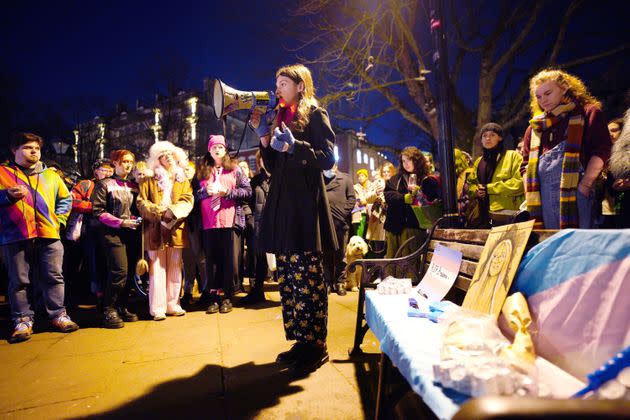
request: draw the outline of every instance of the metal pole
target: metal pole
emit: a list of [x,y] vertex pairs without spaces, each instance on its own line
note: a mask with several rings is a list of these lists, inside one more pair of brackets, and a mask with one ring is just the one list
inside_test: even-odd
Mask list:
[[445,225],[455,227],[457,220],[457,201],[454,158],[452,117],[449,87],[449,73],[447,57],[447,49],[442,17],[442,0],[430,0],[431,9],[430,20],[431,30],[433,37],[435,51],[433,57],[434,66],[436,70],[438,86],[438,98],[440,129],[440,138],[436,139],[440,165],[440,172],[442,184],[442,194],[444,206],[443,215],[449,219]]

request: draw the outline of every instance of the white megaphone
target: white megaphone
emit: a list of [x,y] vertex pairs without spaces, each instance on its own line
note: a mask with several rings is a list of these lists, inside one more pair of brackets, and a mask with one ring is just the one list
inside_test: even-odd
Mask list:
[[278,102],[277,98],[274,92],[270,91],[251,91],[247,92],[237,90],[225,84],[218,79],[214,81],[213,94],[213,106],[216,118],[221,118],[232,112],[239,110],[247,109],[251,112],[258,109],[263,114],[268,110],[273,109],[277,106]]

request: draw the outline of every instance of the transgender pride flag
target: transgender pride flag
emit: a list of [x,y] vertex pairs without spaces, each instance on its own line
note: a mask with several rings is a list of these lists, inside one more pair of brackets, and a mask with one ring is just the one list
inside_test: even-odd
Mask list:
[[509,293],[522,292],[527,299],[533,320],[530,329],[538,354],[583,380],[587,374],[598,368],[617,352],[630,344],[630,229],[620,230],[586,230],[568,229],[559,232],[530,250],[523,258]]

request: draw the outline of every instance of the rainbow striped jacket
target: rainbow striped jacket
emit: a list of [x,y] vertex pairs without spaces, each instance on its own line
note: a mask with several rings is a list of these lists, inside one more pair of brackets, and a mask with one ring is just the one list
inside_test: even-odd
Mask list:
[[[27,177],[14,163],[6,165],[0,165],[0,245],[12,243],[34,238],[41,238],[60,239],[60,228],[65,225],[72,206],[72,198],[66,186],[58,174],[40,162],[36,167],[32,175]],[[7,189],[17,185],[26,185],[28,193],[22,200],[14,201],[8,194]]]

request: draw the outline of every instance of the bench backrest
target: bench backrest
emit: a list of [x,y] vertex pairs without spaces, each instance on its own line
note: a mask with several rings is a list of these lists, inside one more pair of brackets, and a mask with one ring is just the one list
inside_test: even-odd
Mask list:
[[[465,293],[468,289],[473,277],[490,231],[486,229],[482,230],[464,229],[436,229],[434,232],[428,247],[427,258],[422,273],[426,272],[432,258],[434,250],[437,244],[443,245],[463,253],[462,263],[454,287],[460,291]],[[528,243],[526,247],[526,251],[557,232],[556,230],[536,230],[531,233]]]

